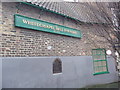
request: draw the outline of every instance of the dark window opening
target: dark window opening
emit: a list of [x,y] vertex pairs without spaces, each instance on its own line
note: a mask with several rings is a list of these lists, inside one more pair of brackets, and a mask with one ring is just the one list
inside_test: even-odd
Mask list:
[[62,72],[62,63],[60,59],[59,58],[55,59],[55,61],[53,63],[53,74],[60,73]]

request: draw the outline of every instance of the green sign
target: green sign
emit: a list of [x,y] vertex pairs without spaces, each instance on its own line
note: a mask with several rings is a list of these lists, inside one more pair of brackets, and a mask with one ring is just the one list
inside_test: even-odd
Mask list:
[[55,24],[44,21],[31,18],[28,17],[15,14],[15,18],[14,16],[15,20],[15,26],[25,28],[36,30],[47,32],[58,34],[69,36],[80,38],[81,38],[81,32],[79,30],[67,27],[60,25]]

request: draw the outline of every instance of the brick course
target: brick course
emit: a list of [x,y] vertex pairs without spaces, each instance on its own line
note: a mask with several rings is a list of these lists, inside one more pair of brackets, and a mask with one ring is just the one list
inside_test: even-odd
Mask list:
[[[42,10],[39,9],[34,7],[19,3],[15,2],[10,2],[12,3],[2,3],[2,46],[2,53],[1,53],[3,57],[24,57],[31,56],[29,57],[38,56],[74,56],[87,55],[91,55],[91,50],[94,48],[106,48],[106,49],[110,48],[110,44],[107,42],[105,38],[101,37],[98,36],[96,30],[103,28],[110,29],[106,27],[104,27],[101,25],[97,25],[83,24],[79,22],[79,23],[75,21],[56,14]],[[83,37],[80,39],[66,36],[48,33],[40,31],[38,31],[27,29],[19,28],[14,26],[14,14],[18,14],[33,18],[42,20],[69,27],[77,29],[82,31]],[[48,50],[47,48],[48,46],[52,46],[51,50]]]

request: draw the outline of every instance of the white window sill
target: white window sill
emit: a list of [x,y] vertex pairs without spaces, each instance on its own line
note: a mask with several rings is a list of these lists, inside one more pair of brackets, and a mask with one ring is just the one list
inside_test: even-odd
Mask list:
[[52,74],[55,75],[59,75],[63,73],[54,73],[56,74]]

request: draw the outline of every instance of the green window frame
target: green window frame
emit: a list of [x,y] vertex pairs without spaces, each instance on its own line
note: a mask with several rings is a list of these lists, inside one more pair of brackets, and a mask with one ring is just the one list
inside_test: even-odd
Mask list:
[[93,75],[103,74],[108,73],[109,73],[108,68],[106,54],[106,50],[104,48],[100,48],[98,49],[92,49],[93,65],[94,70],[94,74]]

